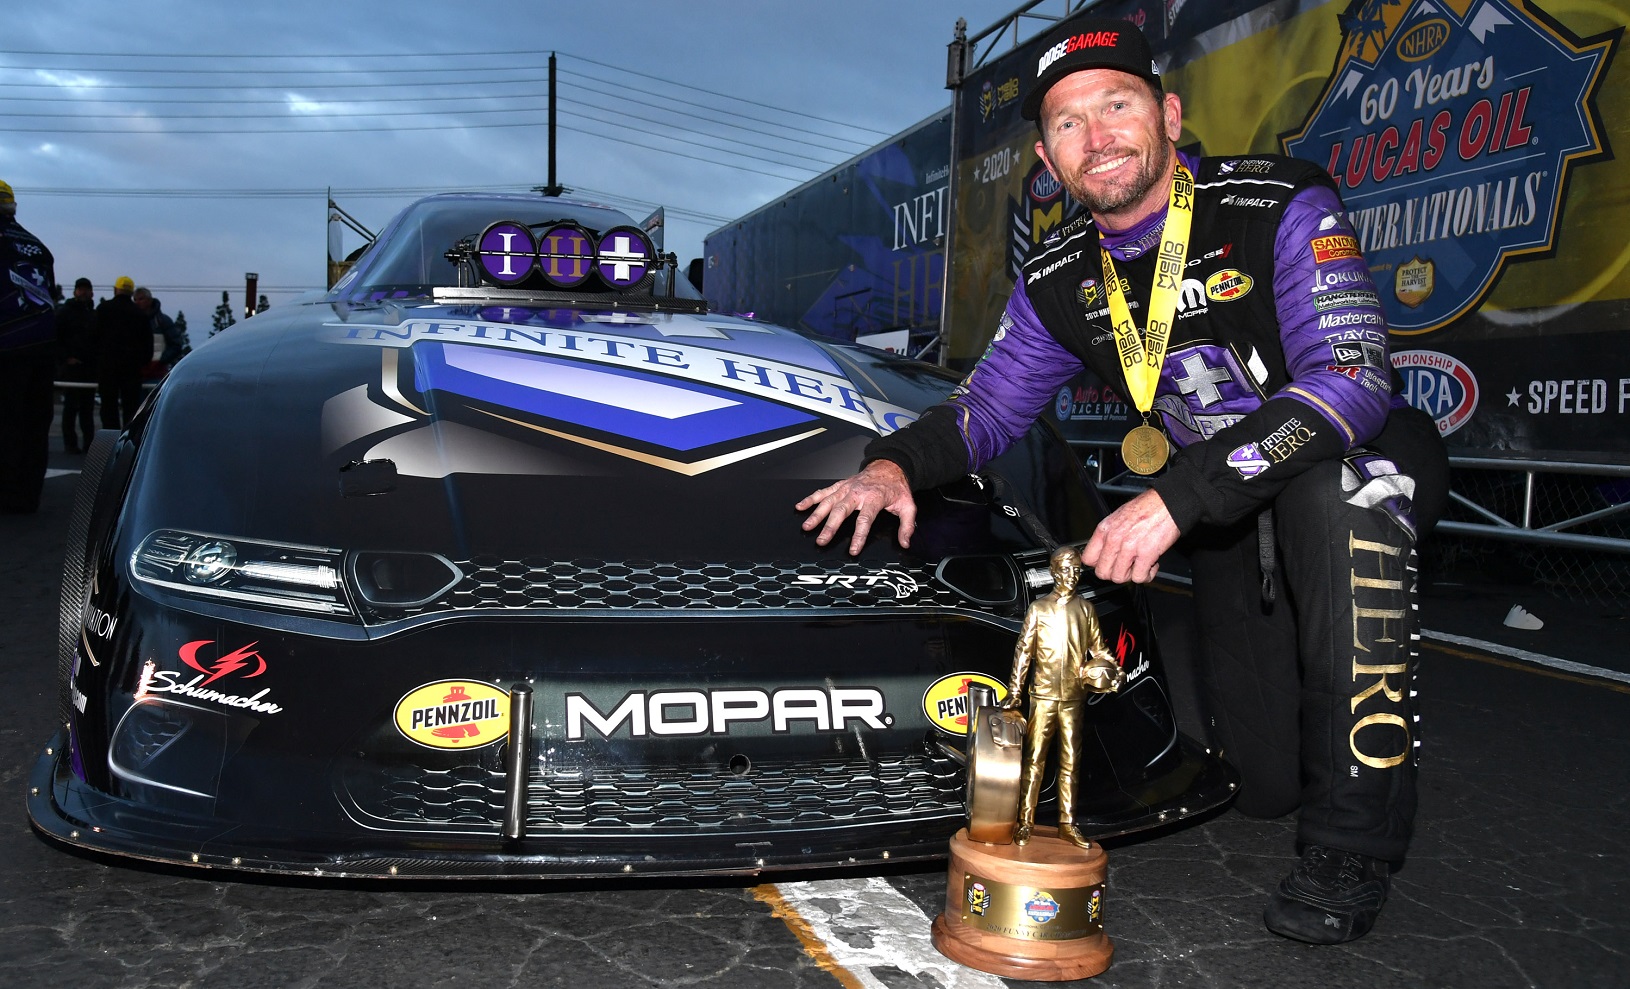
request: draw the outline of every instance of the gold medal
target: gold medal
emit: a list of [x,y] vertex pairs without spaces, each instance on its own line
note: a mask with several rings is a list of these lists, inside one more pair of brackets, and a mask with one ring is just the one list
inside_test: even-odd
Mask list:
[[1143,414],[1144,423],[1134,428],[1122,439],[1122,459],[1128,469],[1140,475],[1151,475],[1165,467],[1170,451],[1166,436],[1148,422],[1168,345],[1179,296],[1191,229],[1194,190],[1193,177],[1179,159],[1175,164],[1169,198],[1169,207],[1148,306],[1148,321],[1141,333],[1131,316],[1124,288],[1108,249],[1099,247],[1114,337],[1128,391],[1135,407]]
[[1132,429],[1123,439],[1121,446],[1121,455],[1126,467],[1135,473],[1142,475],[1152,475],[1165,467],[1169,454],[1169,444],[1163,433],[1158,429],[1146,423]]

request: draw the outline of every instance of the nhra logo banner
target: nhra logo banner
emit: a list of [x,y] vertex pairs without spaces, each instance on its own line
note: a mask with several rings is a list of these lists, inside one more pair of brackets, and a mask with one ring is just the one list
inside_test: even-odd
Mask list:
[[1395,351],[1390,358],[1403,382],[1402,397],[1411,405],[1425,412],[1434,419],[1440,435],[1447,436],[1464,426],[1476,411],[1479,398],[1479,387],[1476,377],[1465,363],[1450,355],[1430,350]]
[[1378,285],[1389,325],[1397,333],[1424,333],[1444,326],[1477,306],[1491,289],[1508,259],[1553,249],[1570,168],[1607,155],[1594,99],[1619,32],[1583,43],[1541,11],[1518,0],[1367,0],[1355,13],[1341,16],[1343,43],[1324,91],[1299,131],[1280,135],[1285,153],[1320,163],[1335,177]]

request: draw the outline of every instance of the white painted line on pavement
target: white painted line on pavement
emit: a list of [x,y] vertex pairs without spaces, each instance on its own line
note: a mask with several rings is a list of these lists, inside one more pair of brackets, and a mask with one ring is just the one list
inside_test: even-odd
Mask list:
[[1616,681],[1630,684],[1630,674],[1614,670],[1592,666],[1469,637],[1423,629],[1421,637],[1455,644],[1468,646],[1524,662],[1573,673]]
[[[1005,989],[1006,983],[998,977],[967,968],[943,956],[933,947],[930,937],[931,918],[883,878],[868,878],[774,884],[784,903],[792,908],[824,949],[825,953],[866,989],[888,989],[889,984],[874,973],[875,969],[895,969],[916,977],[925,977],[944,989]],[[851,985],[839,975],[840,982]]]
[[62,469],[48,468],[45,474],[45,478],[48,479],[55,477],[79,474],[81,471],[78,469]]

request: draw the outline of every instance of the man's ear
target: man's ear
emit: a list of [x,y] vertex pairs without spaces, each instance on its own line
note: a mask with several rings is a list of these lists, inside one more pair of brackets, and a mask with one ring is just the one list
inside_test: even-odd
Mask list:
[[1050,158],[1043,141],[1038,140],[1035,145],[1035,150],[1049,173],[1053,176],[1055,180],[1061,180],[1059,172]]
[[1180,140],[1182,111],[1180,98],[1175,93],[1166,93],[1163,98],[1162,107],[1165,126],[1168,139],[1175,143]]

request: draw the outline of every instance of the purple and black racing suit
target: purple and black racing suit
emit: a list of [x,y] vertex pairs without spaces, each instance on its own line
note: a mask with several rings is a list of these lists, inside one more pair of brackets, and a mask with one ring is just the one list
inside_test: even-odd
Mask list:
[[[1194,213],[1175,319],[1152,408],[1178,450],[1154,486],[1181,532],[1193,571],[1201,671],[1213,740],[1242,772],[1238,809],[1255,816],[1278,816],[1300,807],[1300,839],[1393,860],[1404,857],[1413,823],[1418,727],[1414,543],[1442,512],[1447,492],[1447,458],[1433,422],[1399,397],[1377,292],[1335,188],[1317,165],[1277,156],[1202,159],[1183,157],[1196,180]],[[1066,225],[1027,260],[990,347],[953,396],[909,428],[872,442],[865,457],[898,462],[915,490],[936,486],[974,470],[1013,443],[1083,364],[1108,383],[1122,383],[1099,253],[1100,243],[1113,254],[1134,321],[1144,325],[1165,216],[1164,209],[1126,232],[1098,231],[1086,213]]]

